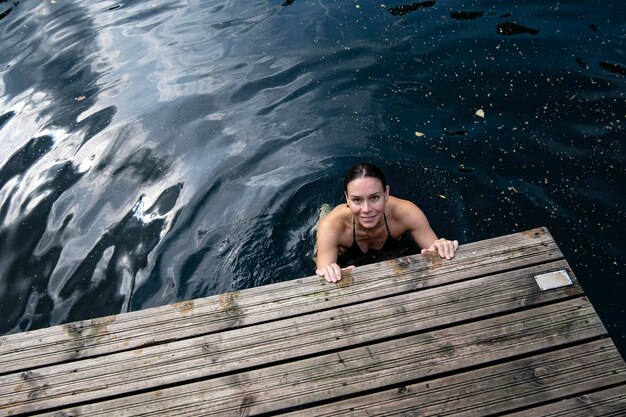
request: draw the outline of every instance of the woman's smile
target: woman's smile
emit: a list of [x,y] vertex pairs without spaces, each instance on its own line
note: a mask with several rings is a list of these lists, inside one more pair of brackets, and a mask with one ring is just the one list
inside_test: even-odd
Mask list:
[[378,218],[378,215],[376,214],[377,215],[360,216],[361,220],[365,222],[372,222]]

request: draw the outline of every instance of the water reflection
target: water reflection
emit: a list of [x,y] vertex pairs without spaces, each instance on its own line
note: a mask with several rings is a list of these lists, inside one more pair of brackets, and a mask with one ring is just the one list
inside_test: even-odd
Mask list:
[[626,66],[621,65],[616,63],[606,62],[599,62],[599,66],[603,69],[610,72],[626,76]]
[[0,14],[0,20],[1,20],[8,16],[13,9],[13,8],[10,7],[1,13]]
[[539,33],[539,30],[519,24],[512,22],[505,22],[497,24],[497,32],[498,34],[507,36],[523,34],[530,34],[535,35]]
[[450,13],[450,17],[455,20],[473,20],[478,18],[497,14],[495,12],[477,11],[458,11]]
[[423,2],[419,2],[387,8],[388,12],[395,16],[401,16],[416,11],[421,8],[431,7],[435,5],[435,1],[425,1]]
[[[0,249],[2,284],[0,288],[0,299],[12,301],[1,306],[2,331],[31,328],[48,324],[63,300],[63,294],[50,288],[50,278],[63,252],[61,241],[44,245],[40,244],[53,233],[62,234],[71,228],[73,213],[65,213],[57,231],[50,230],[48,223],[49,215],[60,196],[78,184],[84,175],[77,168],[75,157],[79,149],[108,125],[107,115],[97,114],[77,121],[77,115],[94,104],[91,96],[98,91],[92,84],[97,75],[83,63],[95,34],[88,20],[84,19],[79,10],[71,5],[64,5],[61,10],[73,23],[60,28],[60,19],[52,19],[44,23],[45,6],[37,9],[38,13],[27,13],[21,8],[11,15],[3,30],[12,42],[3,44],[2,59],[9,64],[3,67],[2,78],[3,106],[12,117],[3,117],[0,141],[4,144],[0,172],[0,217],[2,224],[0,239],[3,243]],[[80,95],[84,101],[78,103],[74,98]],[[48,34],[36,28],[52,30]],[[43,80],[40,75],[55,76]]]

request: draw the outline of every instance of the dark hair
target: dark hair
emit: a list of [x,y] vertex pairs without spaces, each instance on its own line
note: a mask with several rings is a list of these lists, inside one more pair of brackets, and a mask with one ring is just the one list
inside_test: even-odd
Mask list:
[[348,192],[347,191],[347,187],[350,182],[356,179],[366,177],[371,177],[380,180],[384,190],[387,185],[383,172],[376,166],[372,164],[368,163],[358,163],[350,168],[346,175],[344,179],[344,191]]

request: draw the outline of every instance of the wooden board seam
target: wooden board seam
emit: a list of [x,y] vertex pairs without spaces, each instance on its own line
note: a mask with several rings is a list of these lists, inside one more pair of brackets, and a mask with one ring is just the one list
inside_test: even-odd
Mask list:
[[599,392],[612,389],[614,388],[623,387],[624,392],[626,393],[626,383],[615,383],[611,384],[593,388],[588,390],[579,391],[570,395],[564,396],[558,399],[545,401],[536,403],[531,406],[521,407],[514,409],[508,410],[505,412],[494,414],[491,416],[496,417],[501,416],[508,415],[512,413],[522,413],[526,411],[531,411],[537,408],[553,404],[578,398],[586,395],[590,395]]

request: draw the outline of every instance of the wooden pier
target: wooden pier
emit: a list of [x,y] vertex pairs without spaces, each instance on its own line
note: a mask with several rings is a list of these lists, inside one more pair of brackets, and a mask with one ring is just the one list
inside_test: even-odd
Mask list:
[[57,416],[194,415],[246,416],[250,415],[339,416],[389,415],[418,416],[442,415],[626,416],[626,366],[549,232],[543,228],[463,245],[453,260],[417,255],[357,268],[336,285],[314,276],[155,308],[0,337],[0,415],[40,414]]

